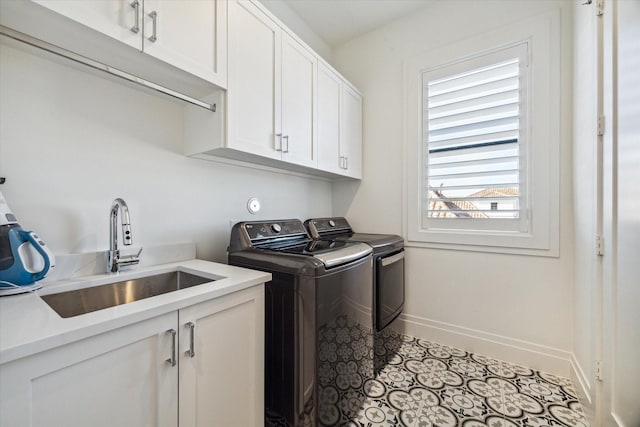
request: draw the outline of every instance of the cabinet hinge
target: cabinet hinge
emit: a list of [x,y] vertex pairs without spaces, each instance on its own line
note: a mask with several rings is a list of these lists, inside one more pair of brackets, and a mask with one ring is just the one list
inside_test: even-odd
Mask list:
[[603,380],[602,373],[602,361],[600,360],[596,360],[595,363],[595,372],[596,380],[601,381]]
[[596,0],[596,15],[598,16],[602,16],[604,12],[604,0]]
[[605,255],[604,254],[604,240],[602,236],[601,235],[597,235],[596,238],[596,255],[601,256]]
[[597,120],[597,135],[600,136],[604,135],[605,125],[605,117],[603,116],[599,116]]

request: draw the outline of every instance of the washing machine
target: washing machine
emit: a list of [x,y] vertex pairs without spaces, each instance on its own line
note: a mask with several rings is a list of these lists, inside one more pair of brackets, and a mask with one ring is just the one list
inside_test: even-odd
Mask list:
[[228,257],[229,264],[270,272],[273,280],[265,284],[265,426],[319,426],[340,425],[350,421],[340,409],[348,404],[353,406],[353,392],[359,390],[363,383],[374,376],[373,359],[373,336],[372,247],[363,243],[312,239],[300,219],[240,222],[232,227]]
[[399,316],[403,309],[405,297],[404,260],[405,255],[404,248],[404,239],[396,235],[360,233],[356,233],[346,219],[342,217],[333,217],[331,218],[315,218],[306,220],[304,224],[312,238],[343,243],[364,243],[371,247],[373,252],[373,303],[374,323],[376,331],[380,332]]

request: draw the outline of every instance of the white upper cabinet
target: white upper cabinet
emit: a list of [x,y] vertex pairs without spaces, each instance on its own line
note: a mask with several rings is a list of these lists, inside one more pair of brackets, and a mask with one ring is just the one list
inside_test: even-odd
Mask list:
[[282,42],[282,159],[300,165],[313,167],[317,166],[316,133],[316,80],[317,58],[303,46],[284,32]]
[[340,174],[344,173],[342,157],[340,150],[340,130],[341,114],[340,103],[342,79],[330,69],[322,63],[318,63],[318,70],[318,167],[323,170],[334,173]]
[[222,87],[226,87],[226,0],[143,0],[143,52]]
[[341,131],[340,144],[341,164],[347,176],[360,179],[362,176],[362,98],[355,90],[345,83],[343,83],[341,93]]
[[175,92],[213,106],[213,111],[185,105],[185,155],[224,158],[301,173],[319,175],[333,178],[346,177],[362,179],[362,98],[355,89],[269,12],[256,0],[0,0],[0,24],[63,49],[101,63],[113,70],[120,70]]
[[362,98],[344,79],[323,63],[318,63],[318,70],[318,167],[325,171],[358,179],[362,178]]
[[0,19],[3,25],[81,55],[182,93],[195,97],[204,97],[221,88],[226,88],[227,30],[227,0],[111,0],[89,1],[67,0],[0,1]]
[[317,58],[301,44],[282,31],[281,27],[252,3],[231,1],[229,5],[229,80],[227,97],[228,117],[228,136],[227,147],[242,150],[252,154],[289,162],[299,165],[314,167],[317,163],[314,149],[315,79]]
[[228,90],[213,100],[220,107],[218,113],[211,113],[189,106],[185,110],[185,153],[191,156],[224,158],[298,172],[334,178],[342,177],[361,178],[362,102],[360,95],[339,74],[319,60],[318,56],[257,2],[229,0],[228,5]]
[[33,2],[84,25],[89,28],[109,36],[139,50],[142,50],[142,31],[141,17],[143,0],[133,0],[127,1],[119,0],[86,1],[68,0],[33,0]]
[[229,19],[230,24],[228,38],[229,45],[227,109],[228,113],[228,140],[225,146],[261,156],[280,159],[279,143],[277,135],[281,135],[281,38],[282,34],[279,27],[251,3],[230,1],[228,5]]

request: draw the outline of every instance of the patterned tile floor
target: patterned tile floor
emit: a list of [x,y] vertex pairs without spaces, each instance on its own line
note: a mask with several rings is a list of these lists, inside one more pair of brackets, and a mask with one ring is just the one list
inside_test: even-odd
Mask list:
[[[369,374],[371,366],[363,369],[352,356],[344,360],[339,356],[330,360],[333,374],[328,377],[321,374],[319,425],[359,427],[390,426],[423,427],[438,426],[490,427],[559,426],[586,427],[587,423],[570,380],[420,339],[385,331],[383,339],[377,338],[373,350],[376,355],[377,365],[376,374]],[[361,339],[352,331],[352,338]],[[345,347],[352,347],[352,343],[346,343]]]

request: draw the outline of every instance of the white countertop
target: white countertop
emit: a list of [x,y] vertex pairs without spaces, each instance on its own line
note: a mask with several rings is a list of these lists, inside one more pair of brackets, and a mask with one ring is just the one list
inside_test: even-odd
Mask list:
[[[115,274],[100,274],[50,282],[42,289],[31,293],[4,297],[0,298],[0,364],[63,345],[195,304],[267,282],[271,279],[271,274],[202,260],[193,259],[165,264],[134,268]],[[66,291],[168,272],[178,270],[210,278],[215,281],[70,318],[62,318],[42,300],[41,295]]]

